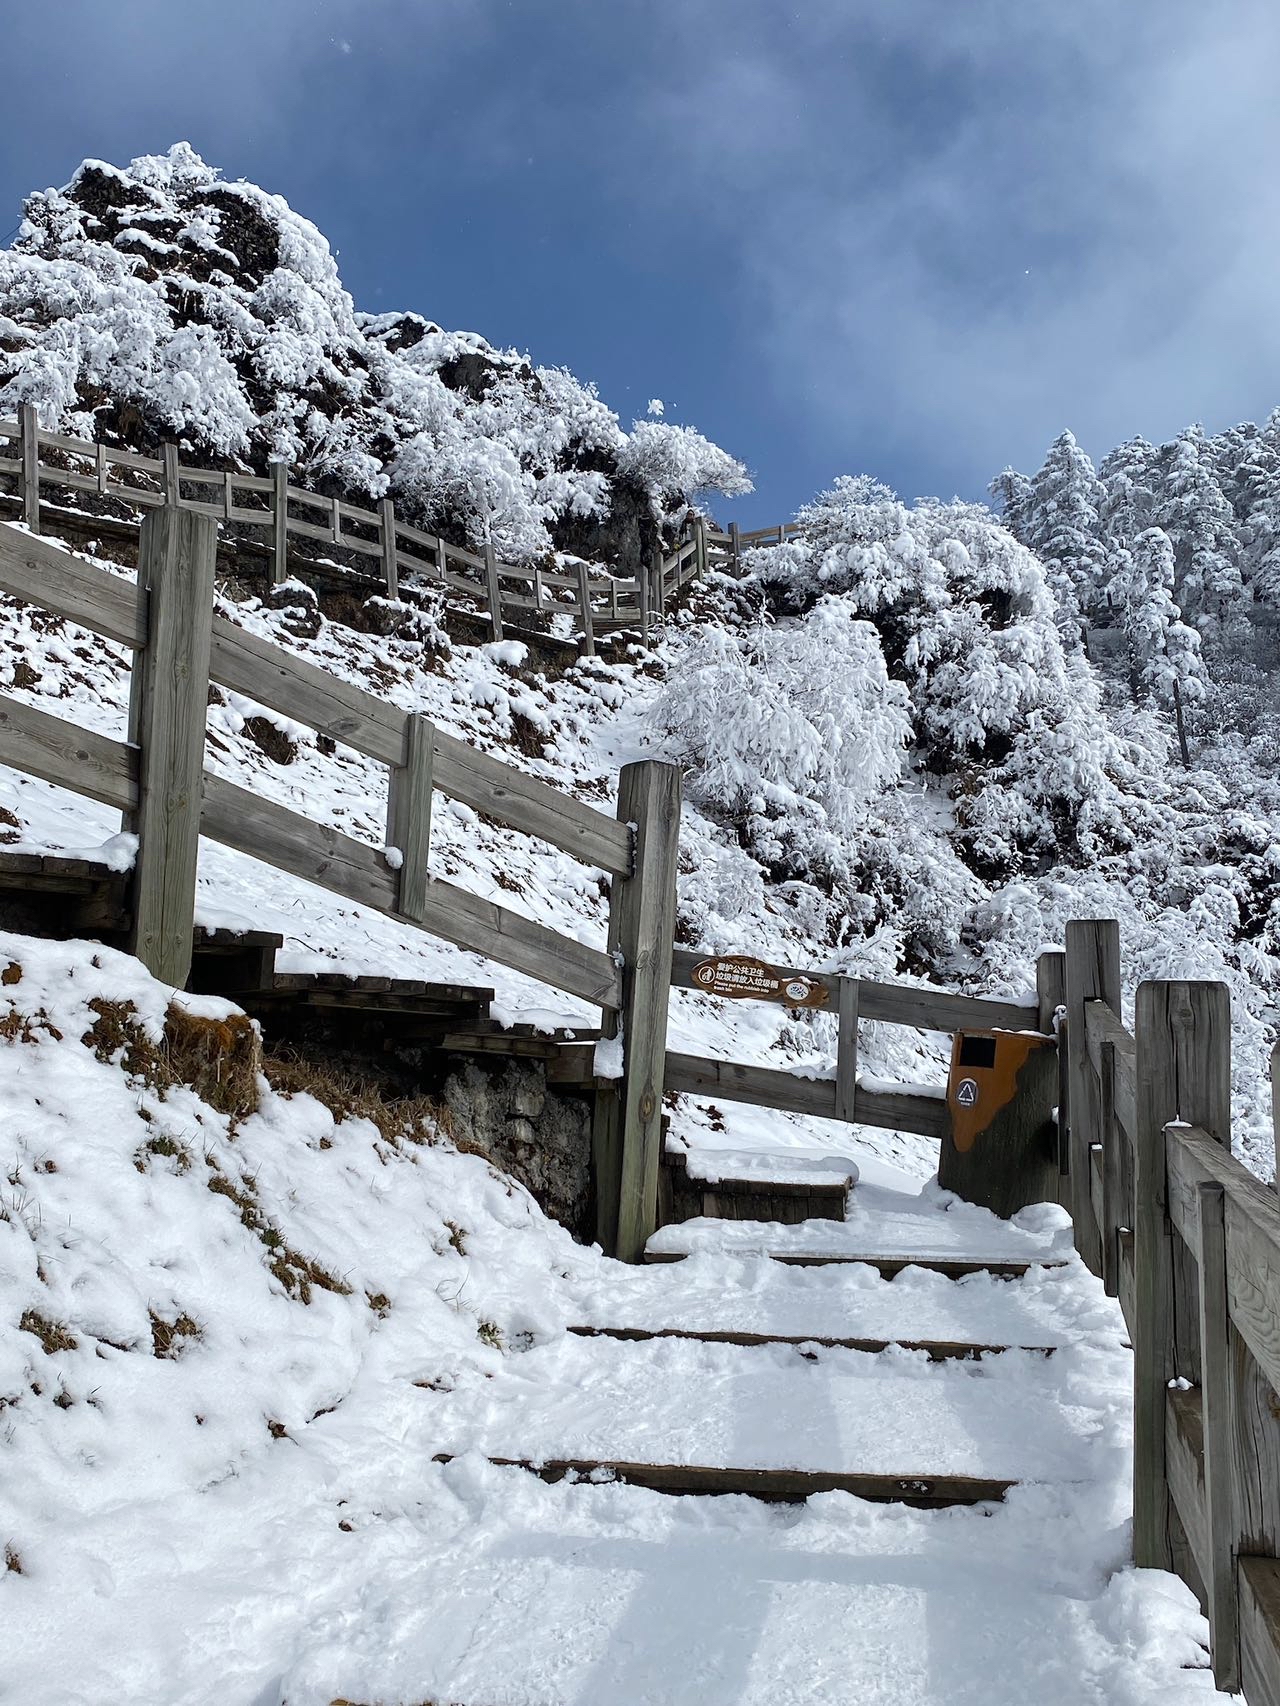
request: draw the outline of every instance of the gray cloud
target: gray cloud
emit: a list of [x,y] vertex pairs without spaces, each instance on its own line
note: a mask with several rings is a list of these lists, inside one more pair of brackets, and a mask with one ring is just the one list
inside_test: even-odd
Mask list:
[[[1280,318],[1274,309],[1280,244],[1280,110],[1273,93],[1280,62],[1280,9],[1248,1],[1049,7],[1021,0],[818,3],[797,11],[746,1],[710,87],[700,76],[713,30],[727,17],[724,6],[693,0],[684,14],[690,78],[655,102],[655,133],[675,137],[707,218],[720,222],[736,253],[744,312],[753,318],[781,408],[809,413],[811,430],[841,455],[875,443],[890,466],[906,451],[940,485],[975,493],[1004,461],[1032,464],[1064,423],[1099,452],[1130,433],[1169,434],[1196,417],[1215,425],[1280,403]],[[701,85],[701,122],[674,127]]]

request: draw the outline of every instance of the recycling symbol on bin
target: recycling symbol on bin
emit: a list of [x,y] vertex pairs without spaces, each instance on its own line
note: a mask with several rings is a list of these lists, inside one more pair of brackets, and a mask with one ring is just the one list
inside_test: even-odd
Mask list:
[[969,1108],[976,1106],[979,1096],[978,1083],[973,1079],[968,1077],[961,1080],[956,1090],[956,1102],[960,1107]]

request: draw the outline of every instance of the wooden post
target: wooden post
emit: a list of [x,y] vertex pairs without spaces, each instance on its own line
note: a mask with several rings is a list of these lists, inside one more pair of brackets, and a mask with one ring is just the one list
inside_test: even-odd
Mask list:
[[1236,1694],[1240,1689],[1239,1608],[1236,1574],[1237,1525],[1232,1488],[1235,1427],[1227,1283],[1225,1195],[1221,1182],[1201,1182],[1198,1191],[1199,1246],[1199,1309],[1202,1376],[1201,1390],[1206,1531],[1209,1555],[1204,1559],[1214,1681],[1218,1690]]
[[273,559],[270,582],[274,585],[282,584],[288,577],[288,548],[287,531],[288,509],[288,464],[276,461],[272,466],[273,490]]
[[636,591],[642,637],[645,644],[649,643],[651,630],[650,607],[650,588],[648,566],[642,562],[638,567],[636,573]]
[[332,541],[335,545],[340,546],[344,544],[340,500],[336,495],[330,498],[330,529]]
[[582,630],[584,655],[590,657],[596,655],[590,585],[589,565],[584,561],[578,561],[577,570],[580,622]]
[[1115,920],[1070,921],[1066,928],[1066,984],[1068,1071],[1070,1117],[1068,1145],[1069,1201],[1075,1228],[1075,1245],[1093,1273],[1102,1272],[1101,1236],[1092,1205],[1091,1180],[1091,1147],[1102,1142],[1100,1088],[1086,1049],[1085,1004],[1100,999],[1119,1015],[1121,996],[1119,926]]
[[388,799],[387,843],[400,851],[400,860],[397,909],[402,916],[420,923],[425,918],[428,883],[428,863],[432,801],[434,730],[429,717],[415,712],[407,718],[404,763],[391,769]]
[[739,571],[741,564],[740,541],[740,528],[738,522],[732,522],[730,526],[730,548],[732,567],[735,573]]
[[108,495],[109,468],[106,453],[106,446],[100,442],[95,446],[95,470],[97,491],[99,495]]
[[19,407],[22,516],[24,522],[32,533],[40,534],[40,462],[38,413],[34,405],[24,402]]
[[384,576],[388,598],[394,600],[398,598],[398,567],[394,502],[391,497],[384,497],[380,504],[380,535],[382,551]]
[[233,519],[234,501],[234,474],[230,471],[225,471],[223,478],[223,515],[225,520],[229,522]]
[[484,555],[489,613],[491,624],[492,640],[497,641],[503,638],[503,626],[501,612],[501,591],[497,565],[491,541],[486,538],[484,549]]
[[181,988],[190,972],[217,537],[215,519],[169,505],[146,513],[140,528],[138,590],[148,614],[146,647],[135,656],[131,687],[130,723],[140,747],[139,802],[135,821],[139,844],[134,873],[130,946],[156,978]]
[[698,516],[696,523],[696,576],[700,579],[704,579],[707,571],[707,547],[705,518]]
[[856,977],[842,976],[837,980],[837,1009],[838,1025],[836,1075],[836,1117],[852,1123],[856,1117],[856,1084],[858,1068],[858,1025],[859,981]]
[[[1067,1175],[1068,1094],[1066,1002],[1066,956],[1062,950],[1048,949],[1038,957],[1036,970],[1038,1027],[1042,1034],[1055,1036],[1057,1048],[1057,1108],[1056,1131],[1057,1156],[1060,1179]],[[1058,1199],[1062,1200],[1062,1190],[1060,1185]]]
[[165,506],[178,506],[181,501],[181,486],[178,444],[167,441],[161,445],[162,475],[162,492]]
[[1102,1148],[1103,1223],[1101,1229],[1102,1278],[1106,1295],[1116,1298],[1119,1294],[1119,1230],[1122,1223],[1121,1201],[1122,1193],[1122,1143],[1126,1140],[1116,1126],[1115,1107],[1115,1043],[1108,1038],[1102,1042],[1100,1053],[1100,1125]]
[[676,872],[680,811],[680,773],[678,767],[652,760],[625,765],[619,780],[618,820],[634,825],[634,872],[630,878],[614,878],[608,945],[622,966],[622,1006],[613,1025],[606,1014],[605,1030],[621,1035],[623,1074],[616,1086],[598,1094],[593,1139],[599,1238],[604,1247],[625,1261],[639,1261],[656,1224],[668,1010],[676,901]]
[[652,580],[651,606],[655,609],[658,621],[665,624],[665,560],[661,544],[655,548],[651,559],[650,572]]
[[1198,1313],[1198,1299],[1185,1283],[1185,1264],[1176,1261],[1169,1217],[1165,1126],[1178,1121],[1198,1125],[1221,1142],[1230,1142],[1230,1000],[1225,984],[1147,981],[1138,989],[1135,1031],[1136,1178],[1134,1244],[1135,1279],[1133,1336],[1135,1383],[1134,1496],[1134,1555],[1139,1567],[1171,1568],[1173,1557],[1165,1444],[1168,1384],[1180,1374],[1196,1379],[1199,1368],[1177,1365],[1189,1356],[1185,1332]]

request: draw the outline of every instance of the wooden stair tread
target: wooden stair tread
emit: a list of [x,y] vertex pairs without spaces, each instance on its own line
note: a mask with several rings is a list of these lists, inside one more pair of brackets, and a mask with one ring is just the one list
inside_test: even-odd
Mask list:
[[926,1352],[932,1361],[976,1359],[1004,1353],[1011,1350],[1051,1356],[1057,1347],[1046,1345],[997,1344],[950,1340],[828,1336],[758,1332],[728,1329],[645,1328],[571,1325],[565,1331],[580,1338],[601,1337],[622,1341],[641,1342],[670,1338],[706,1343],[750,1347],[769,1345],[816,1346],[825,1349],[844,1349],[878,1354],[891,1348]]
[[[822,1266],[860,1263],[876,1268],[883,1277],[890,1278],[910,1267],[917,1267],[953,1278],[983,1273],[1002,1278],[1018,1278],[1035,1269],[1066,1266],[1066,1260],[1054,1257],[1026,1258],[988,1258],[920,1253],[806,1252],[740,1248],[724,1252],[739,1257],[753,1255],[791,1266]],[[685,1260],[691,1254],[704,1252],[648,1250],[644,1254],[645,1263],[665,1263]]]
[[[673,1465],[615,1460],[565,1459],[535,1460],[490,1456],[487,1461],[498,1467],[518,1468],[553,1483],[571,1476],[589,1481],[613,1481],[671,1495],[740,1495],[773,1502],[800,1502],[816,1494],[839,1491],[870,1500],[933,1508],[1001,1501],[1016,1480],[954,1475],[892,1475],[837,1471],[741,1468],[704,1465]],[[455,1453],[436,1453],[431,1461],[442,1464],[454,1461]]]

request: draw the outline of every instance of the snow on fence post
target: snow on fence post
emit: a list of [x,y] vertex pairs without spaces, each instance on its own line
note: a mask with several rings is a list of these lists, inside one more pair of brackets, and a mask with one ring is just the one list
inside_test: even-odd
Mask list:
[[271,585],[281,585],[288,577],[287,555],[288,551],[287,529],[288,517],[288,464],[282,461],[272,463],[273,495],[273,557],[271,573]]
[[1225,984],[1147,980],[1137,991],[1135,1034],[1135,1123],[1136,1177],[1134,1247],[1134,1558],[1139,1567],[1174,1569],[1184,1543],[1169,1488],[1166,1446],[1169,1383],[1180,1376],[1197,1384],[1201,1373],[1198,1336],[1199,1286],[1191,1253],[1173,1234],[1169,1212],[1166,1126],[1179,1122],[1197,1126],[1230,1148],[1230,1000]]
[[501,611],[501,594],[498,568],[491,540],[486,537],[484,548],[484,559],[492,640],[499,641],[503,638],[503,627]]
[[1100,1086],[1088,1055],[1085,1015],[1086,1002],[1101,1000],[1118,1015],[1121,997],[1119,925],[1114,919],[1070,921],[1066,928],[1066,983],[1069,1125],[1068,1153],[1069,1205],[1074,1224],[1076,1247],[1095,1276],[1102,1273],[1101,1231],[1094,1212],[1092,1194],[1092,1150],[1103,1142]]
[[577,572],[580,622],[583,636],[583,652],[585,656],[592,657],[596,655],[589,572],[588,564],[584,561],[578,561]]
[[399,852],[399,871],[397,909],[401,915],[421,924],[425,919],[428,884],[428,867],[433,779],[434,729],[428,716],[413,712],[406,720],[404,761],[391,769],[388,799],[387,844]]
[[129,947],[158,979],[181,988],[190,972],[218,526],[214,518],[167,504],[144,515],[139,531],[138,592],[147,614],[147,644],[134,658],[130,700],[130,735],[140,749],[138,807],[132,822],[139,839],[133,878]]
[[657,1222],[667,1024],[675,919],[677,862],[681,793],[679,767],[653,760],[627,764],[620,773],[617,819],[633,826],[633,874],[615,878],[610,910],[608,948],[622,966],[621,1010],[603,1015],[606,1036],[622,1035],[622,1078],[597,1093],[593,1137],[593,1158],[597,1204],[597,1235],[605,1250],[626,1261],[639,1261]]
[[380,538],[387,598],[391,600],[398,599],[398,565],[394,500],[388,496],[380,501]]
[[32,533],[40,534],[40,463],[38,415],[35,406],[24,402],[19,409],[21,475],[20,484],[23,520]]

